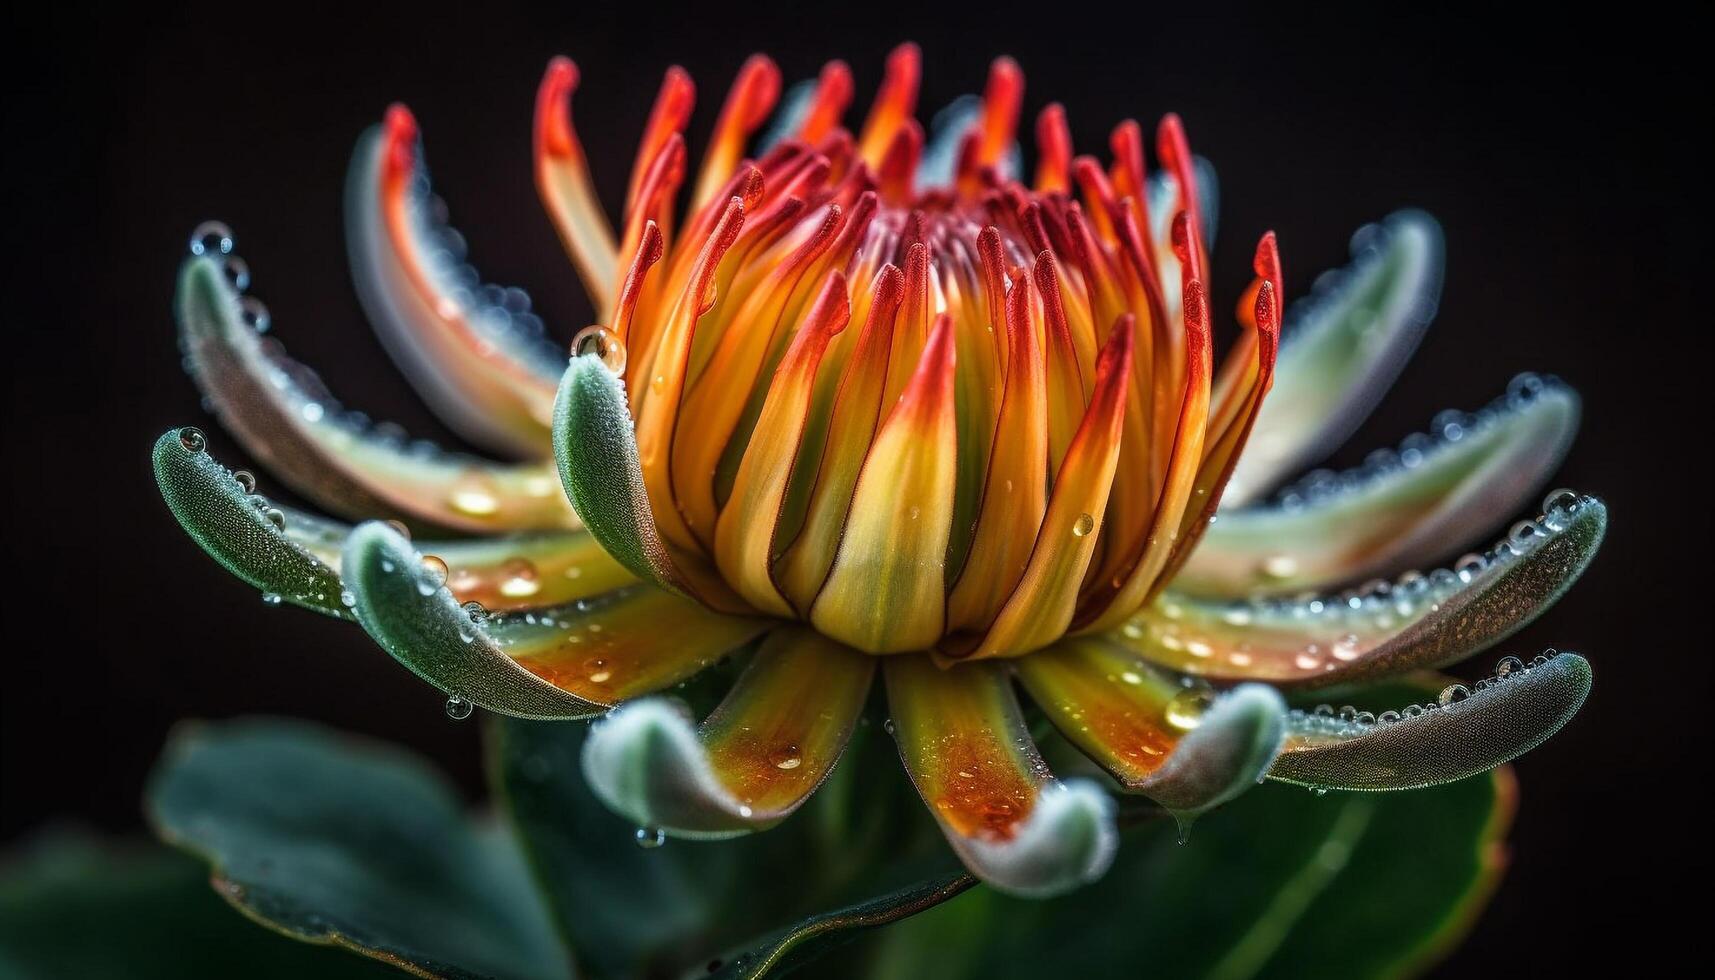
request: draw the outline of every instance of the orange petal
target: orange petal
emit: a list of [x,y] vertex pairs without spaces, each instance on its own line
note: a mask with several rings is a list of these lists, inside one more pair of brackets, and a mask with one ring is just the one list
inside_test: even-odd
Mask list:
[[887,265],[876,278],[865,324],[847,361],[834,404],[822,453],[800,533],[789,545],[776,570],[779,585],[797,610],[807,611],[831,568],[852,501],[852,495],[879,420],[895,318],[903,295],[903,275],[897,267]]
[[780,94],[781,78],[779,69],[764,55],[753,55],[743,65],[729,92],[709,141],[691,205],[696,210],[716,199],[717,193],[727,181],[741,158],[748,138],[766,119]]
[[611,705],[672,686],[748,643],[771,625],[766,619],[720,615],[690,600],[641,584],[561,607],[489,617],[481,628],[517,664],[558,688],[600,705]]
[[776,551],[775,532],[804,430],[819,364],[833,336],[843,330],[851,318],[845,280],[838,272],[831,275],[822,293],[769,383],[767,397],[739,467],[731,496],[721,514],[715,536],[715,554],[718,566],[737,592],[762,611],[790,617],[792,609],[773,583],[771,569]]
[[1064,108],[1058,103],[1051,103],[1039,114],[1036,126],[1039,159],[1034,188],[1039,194],[1064,193],[1069,190],[1069,178],[1072,155],[1072,143]]
[[952,516],[956,450],[954,380],[955,352],[951,317],[940,315],[910,383],[878,432],[858,478],[844,532],[834,564],[811,609],[811,619],[825,634],[870,653],[888,653],[927,649],[940,635],[944,626],[945,563]]
[[[992,627],[968,655],[974,657],[1019,655],[1040,647],[1063,633],[1072,620],[1079,589],[1093,556],[1118,461],[1124,413],[1131,379],[1135,322],[1129,315],[1116,324],[1098,362],[1095,394],[1056,478],[1042,526],[1021,582],[1002,608]],[[946,652],[961,655],[955,647]]]
[[825,778],[841,755],[866,700],[875,660],[844,648],[808,630],[788,626],[771,634],[727,697],[696,729],[677,706],[662,700],[645,701],[619,708],[592,729],[583,753],[583,767],[591,788],[609,807],[644,826],[682,837],[725,837],[771,826],[793,812]]
[[[897,133],[911,121],[916,107],[921,70],[921,56],[917,45],[907,42],[894,49],[887,59],[884,79],[858,140],[858,154],[865,163],[879,169],[883,158],[894,144]],[[920,131],[917,143],[922,143]]]
[[535,173],[539,193],[596,309],[610,311],[617,273],[618,249],[613,231],[597,197],[584,154],[572,122],[570,102],[580,77],[574,62],[559,56],[551,61],[538,91],[535,115]]
[[972,871],[996,887],[1017,894],[1047,896],[1099,878],[1111,861],[1115,843],[1110,800],[1088,784],[1069,787],[1055,780],[1036,749],[1012,691],[1008,673],[1000,665],[973,663],[940,670],[925,656],[890,657],[883,665],[892,724],[904,767],[955,851]]

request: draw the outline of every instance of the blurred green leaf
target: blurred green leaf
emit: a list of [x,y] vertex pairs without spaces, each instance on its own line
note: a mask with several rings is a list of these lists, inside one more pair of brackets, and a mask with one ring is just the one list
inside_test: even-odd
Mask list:
[[1186,845],[1177,844],[1171,829],[1157,824],[1126,836],[1115,865],[1100,882],[1059,899],[1032,904],[979,889],[889,930],[873,945],[870,977],[935,976],[939,979],[1037,975],[1108,976],[1118,964],[1146,964],[1151,975],[1186,978],[1325,975],[1330,968],[1349,976],[1397,975],[1418,968],[1460,939],[1500,873],[1513,798],[1510,769],[1432,789],[1388,794],[1316,794],[1280,785],[1264,785],[1200,820]]
[[171,739],[146,792],[147,815],[163,838],[210,861],[217,890],[244,913],[298,939],[349,948],[423,975],[560,980],[571,976],[570,962],[514,843],[501,829],[472,822],[451,788],[416,756],[299,722],[256,719],[182,726]]
[[0,976],[10,980],[56,980],[73,977],[179,980],[188,977],[245,977],[254,980],[293,980],[310,975],[322,980],[380,980],[401,975],[392,967],[339,950],[293,942],[237,915],[209,887],[207,866],[194,858],[158,845],[138,843],[115,844],[82,834],[59,834],[39,841],[9,859],[0,874]]

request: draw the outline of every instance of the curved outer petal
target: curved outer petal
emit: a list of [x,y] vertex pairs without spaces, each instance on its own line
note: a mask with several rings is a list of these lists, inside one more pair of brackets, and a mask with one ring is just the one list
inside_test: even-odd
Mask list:
[[555,407],[554,450],[565,491],[580,513],[587,515],[590,531],[614,559],[640,578],[673,592],[722,603],[724,607],[742,608],[719,581],[706,574],[691,579],[699,570],[676,564],[658,530],[641,471],[633,423],[623,387],[597,356],[574,357],[565,372]]
[[725,837],[771,826],[788,816],[811,794],[837,763],[867,698],[876,660],[837,645],[809,630],[786,626],[770,635],[727,697],[701,725],[694,727],[677,704],[660,700],[643,701],[618,709],[592,730],[584,748],[583,766],[592,789],[611,808],[645,827],[691,838]]
[[549,414],[564,353],[544,336],[522,290],[484,285],[475,270],[463,263],[464,240],[434,213],[441,205],[431,197],[415,120],[403,105],[390,107],[384,123],[367,131],[357,144],[347,180],[346,225],[351,268],[359,298],[386,349],[422,397],[448,425],[475,443],[520,456],[539,457],[546,455]]
[[391,655],[428,682],[452,696],[499,713],[526,718],[559,719],[587,718],[604,712],[605,706],[580,698],[543,681],[519,666],[476,624],[446,588],[431,575],[407,539],[385,524],[371,521],[352,530],[342,560],[345,582],[355,599],[353,610],[362,626]]
[[1476,691],[1456,701],[1453,697],[1464,685],[1451,686],[1439,702],[1405,707],[1398,718],[1379,721],[1362,714],[1350,720],[1327,713],[1293,712],[1286,748],[1270,770],[1271,778],[1318,788],[1375,791],[1419,788],[1449,782],[1492,769],[1525,753],[1557,732],[1583,705],[1593,680],[1589,662],[1575,653],[1561,653],[1479,683]]
[[295,490],[332,511],[354,517],[405,515],[441,525],[470,531],[580,527],[578,517],[564,499],[551,468],[535,464],[501,465],[471,457],[445,453],[424,442],[411,447],[342,409],[305,367],[287,357],[277,343],[260,336],[244,319],[239,295],[216,260],[204,257],[187,260],[180,273],[175,307],[188,368],[221,420],[252,454]]
[[1313,295],[1288,309],[1273,389],[1263,404],[1248,443],[1225,490],[1224,505],[1234,508],[1258,497],[1289,472],[1330,452],[1361,423],[1403,367],[1435,311],[1441,287],[1443,242],[1435,220],[1420,212],[1402,211],[1359,231],[1352,239],[1353,262],[1319,281]]
[[951,319],[941,316],[910,382],[877,434],[854,490],[843,537],[834,564],[810,612],[813,623],[825,634],[869,652],[892,653],[925,649],[940,637],[944,621],[945,559],[953,509],[954,454],[954,345]]
[[1606,508],[1599,500],[1563,492],[1552,499],[1548,514],[1524,523],[1486,555],[1462,559],[1458,571],[1442,569],[1428,575],[1411,575],[1386,588],[1288,600],[1215,601],[1166,594],[1110,637],[1150,660],[1174,670],[1222,680],[1264,680],[1279,684],[1324,685],[1395,674],[1453,663],[1514,633],[1558,599],[1589,563],[1601,542],[1607,525]]
[[1514,382],[1511,393],[1474,415],[1455,412],[1438,414],[1432,434],[1409,437],[1397,452],[1381,451],[1361,468],[1341,474],[1321,473],[1282,493],[1273,503],[1220,514],[1171,586],[1186,594],[1228,597],[1263,594],[1293,594],[1309,589],[1324,589],[1445,559],[1465,542],[1516,511],[1558,465],[1577,431],[1580,401],[1572,390],[1551,379],[1524,376]]
[[1004,666],[985,662],[963,663],[948,669],[937,668],[926,656],[889,657],[884,663],[892,727],[907,771],[952,846],[973,873],[1003,891],[1024,896],[1050,896],[1099,878],[1111,863],[1117,842],[1112,800],[1095,785],[1080,781],[1064,783],[1054,779],[1030,738]]
[[1233,798],[1259,781],[1275,758],[1285,734],[1286,706],[1279,694],[1266,685],[1248,684],[1219,697],[1202,682],[1189,686],[1134,654],[1099,638],[1071,638],[1016,662],[1019,680],[1061,733],[1110,773],[1129,791],[1145,794],[1176,814],[1183,824],[1196,815]]
[[197,544],[240,579],[282,600],[338,618],[354,618],[340,602],[342,588],[336,566],[295,542],[267,517],[268,501],[243,489],[233,474],[199,447],[191,430],[170,430],[158,439],[151,454],[157,485],[174,516]]

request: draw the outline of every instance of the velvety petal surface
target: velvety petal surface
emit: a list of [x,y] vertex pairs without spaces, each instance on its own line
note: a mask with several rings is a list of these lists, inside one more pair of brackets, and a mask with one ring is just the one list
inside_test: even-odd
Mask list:
[[1452,682],[1436,699],[1420,704],[1402,705],[1379,714],[1323,706],[1311,711],[1295,711],[1290,719],[1286,747],[1269,772],[1270,777],[1315,788],[1377,791],[1414,789],[1462,779],[1506,763],[1540,744],[1564,726],[1585,702],[1593,680],[1589,662],[1575,653],[1557,653],[1526,664],[1514,657],[1503,661],[1496,674],[1471,686]]
[[1109,637],[1120,644],[1172,670],[1224,681],[1263,680],[1278,684],[1321,685],[1399,674],[1454,662],[1510,636],[1558,599],[1591,561],[1605,536],[1608,512],[1600,500],[1568,491],[1551,496],[1544,515],[1520,523],[1492,549],[1428,574],[1412,573],[1393,583],[1379,582],[1358,590],[1287,599],[1207,600],[1167,593]]
[[1438,414],[1430,432],[1411,436],[1396,450],[1377,451],[1362,467],[1342,473],[1322,471],[1284,490],[1267,504],[1222,511],[1171,586],[1186,594],[1232,597],[1262,594],[1285,595],[1348,584],[1449,558],[1467,542],[1517,511],[1559,465],[1577,430],[1580,402],[1573,391],[1557,381],[1526,374],[1514,380],[1507,394],[1474,414],[1452,411]]
[[1225,490],[1224,505],[1234,508],[1260,496],[1295,469],[1326,455],[1356,429],[1394,380],[1416,346],[1439,301],[1443,261],[1442,234],[1434,220],[1422,212],[1402,211],[1359,231],[1352,239],[1352,263],[1321,278],[1311,296],[1292,305],[1285,316],[1274,386],[1263,405],[1246,448]]
[[310,370],[288,357],[278,342],[258,332],[231,270],[230,261],[201,256],[186,260],[179,276],[176,310],[187,367],[223,424],[251,454],[296,491],[333,512],[350,517],[406,517],[465,531],[579,527],[579,523],[548,464],[506,465],[441,450],[424,441],[407,445],[402,429],[346,411]]

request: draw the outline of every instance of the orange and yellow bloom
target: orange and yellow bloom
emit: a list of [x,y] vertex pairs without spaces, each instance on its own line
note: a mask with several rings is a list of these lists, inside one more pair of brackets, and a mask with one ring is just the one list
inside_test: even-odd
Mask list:
[[[1053,894],[1102,874],[1114,851],[1112,791],[1143,793],[1186,822],[1269,776],[1319,787],[1399,789],[1457,778],[1501,764],[1557,730],[1584,700],[1589,665],[1570,653],[1505,670],[1476,691],[1379,717],[1289,709],[1282,693],[1442,667],[1498,642],[1558,598],[1594,554],[1606,523],[1601,502],[1563,490],[1494,547],[1434,572],[1353,585],[1435,561],[1535,493],[1575,433],[1578,399],[1560,383],[1527,375],[1487,409],[1437,416],[1435,429],[1347,474],[1319,474],[1258,504],[1284,475],[1328,452],[1374,404],[1426,325],[1439,288],[1440,234],[1427,216],[1401,212],[1359,236],[1352,265],[1285,316],[1281,258],[1272,232],[1259,237],[1230,348],[1217,359],[1207,240],[1213,225],[1213,177],[1172,115],[1155,128],[1153,174],[1138,123],[1114,127],[1107,162],[1074,153],[1064,110],[1051,104],[1037,116],[1035,173],[1026,180],[1016,143],[1025,86],[1017,64],[997,60],[981,98],[955,103],[931,138],[916,121],[919,53],[899,47],[860,129],[842,128],[855,84],[839,61],[782,99],[779,70],[759,55],[742,66],[695,173],[682,135],[695,99],[690,78],[670,69],[645,127],[617,223],[600,206],[571,114],[577,68],[558,58],[537,93],[534,176],[550,217],[599,314],[565,353],[545,338],[523,292],[482,284],[429,190],[416,121],[399,105],[359,145],[348,190],[350,252],[361,299],[394,359],[449,426],[509,463],[441,450],[346,411],[270,338],[224,227],[200,228],[181,278],[178,311],[187,364],[227,429],[295,491],[343,517],[381,519],[351,527],[268,503],[207,456],[200,432],[169,432],[155,449],[161,490],[188,531],[233,571],[275,598],[359,622],[388,652],[453,697],[448,708],[565,719],[604,716],[585,745],[584,769],[599,796],[652,833],[711,838],[763,829],[789,816],[831,771],[880,678],[902,762],[954,849],[976,875],[1017,894]],[[721,704],[700,721],[657,694],[740,650],[749,660]],[[1060,780],[1038,752],[1038,714],[1107,776]]]

